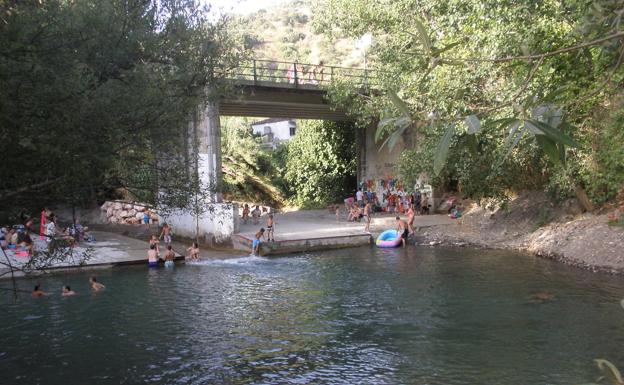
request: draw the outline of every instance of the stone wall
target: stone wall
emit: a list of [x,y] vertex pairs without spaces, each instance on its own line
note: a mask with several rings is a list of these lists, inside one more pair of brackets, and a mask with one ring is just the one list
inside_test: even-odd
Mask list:
[[101,207],[102,217],[106,223],[113,223],[120,224],[135,225],[143,223],[144,214],[147,212],[151,218],[150,223],[158,223],[158,217],[154,210],[144,204],[134,202],[112,201],[106,201]]
[[198,235],[200,243],[212,246],[222,245],[226,246],[230,246],[232,242],[232,235],[238,231],[239,222],[238,205],[231,203],[213,203],[208,204],[206,212],[201,215],[197,218],[190,213],[183,211],[175,211],[160,219],[171,226],[175,235],[193,239]]

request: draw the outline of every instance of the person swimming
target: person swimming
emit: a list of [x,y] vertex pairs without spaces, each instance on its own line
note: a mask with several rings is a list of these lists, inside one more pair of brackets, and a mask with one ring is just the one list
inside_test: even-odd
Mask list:
[[70,286],[63,286],[62,291],[62,296],[72,296],[76,294],[73,290],[71,290]]
[[174,265],[175,252],[172,250],[172,246],[171,245],[167,245],[167,250],[165,253],[165,261],[164,266],[167,267],[173,267]]
[[147,254],[148,258],[148,267],[157,267],[158,265],[158,255],[156,249],[156,244],[151,244]]
[[34,289],[31,294],[31,295],[33,298],[37,298],[48,295],[48,294],[43,291],[40,286],[41,285],[36,285],[34,288]]
[[93,291],[98,291],[105,288],[105,284],[104,286],[103,284],[98,282],[96,277],[95,276],[91,276],[89,279],[90,284]]

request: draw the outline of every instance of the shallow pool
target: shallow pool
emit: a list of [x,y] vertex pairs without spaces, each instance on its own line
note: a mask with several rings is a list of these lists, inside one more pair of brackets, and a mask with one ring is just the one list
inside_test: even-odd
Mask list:
[[[598,373],[591,359],[604,357],[624,366],[624,311],[618,303],[624,296],[624,278],[590,273],[545,260],[503,251],[419,248],[384,250],[367,247],[272,259],[248,258],[208,261],[198,265],[152,270],[139,266],[97,271],[98,279],[108,286],[104,292],[93,294],[88,291],[88,272],[60,274],[41,279],[44,288],[55,295],[35,300],[24,293],[16,303],[8,292],[0,292],[0,384],[250,384],[576,384],[595,380]],[[64,298],[59,295],[62,284],[69,284],[79,295]],[[30,290],[35,281],[20,280],[19,287]],[[531,298],[534,293],[543,293],[544,301]]]

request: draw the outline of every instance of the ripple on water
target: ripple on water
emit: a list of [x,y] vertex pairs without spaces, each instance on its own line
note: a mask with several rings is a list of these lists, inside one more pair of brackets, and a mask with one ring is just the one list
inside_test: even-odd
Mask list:
[[[516,254],[484,251],[428,249],[384,250],[360,248],[281,258],[244,257],[203,261],[171,270],[131,267],[103,272],[97,277],[108,286],[106,291],[92,296],[87,285],[87,274],[56,275],[42,280],[45,288],[69,284],[80,294],[68,301],[54,295],[40,301],[25,297],[20,304],[9,303],[0,315],[3,371],[16,385],[32,383],[36,378],[46,378],[45,384],[79,384],[79,377],[100,384],[152,382],[165,384],[242,383],[281,384],[285,383],[344,384],[360,383],[373,384],[420,383],[440,384],[499,383],[564,384],[584,382],[595,377],[591,359],[605,356],[616,362],[624,362],[624,328],[619,300],[624,297],[624,284],[621,278],[596,275]],[[545,291],[555,294],[555,299],[544,303],[530,303],[531,294]],[[83,365],[86,345],[89,351],[89,365]],[[33,363],[46,362],[45,367]]]

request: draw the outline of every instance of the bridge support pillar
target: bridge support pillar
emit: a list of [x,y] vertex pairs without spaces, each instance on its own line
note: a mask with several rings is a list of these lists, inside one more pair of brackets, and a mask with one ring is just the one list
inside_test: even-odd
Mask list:
[[197,123],[195,125],[195,137],[197,141],[197,171],[203,188],[207,190],[208,194],[206,197],[207,201],[213,203],[218,203],[222,202],[222,195],[221,191],[222,181],[221,150],[221,133],[219,107],[218,101],[210,101],[199,107]]

